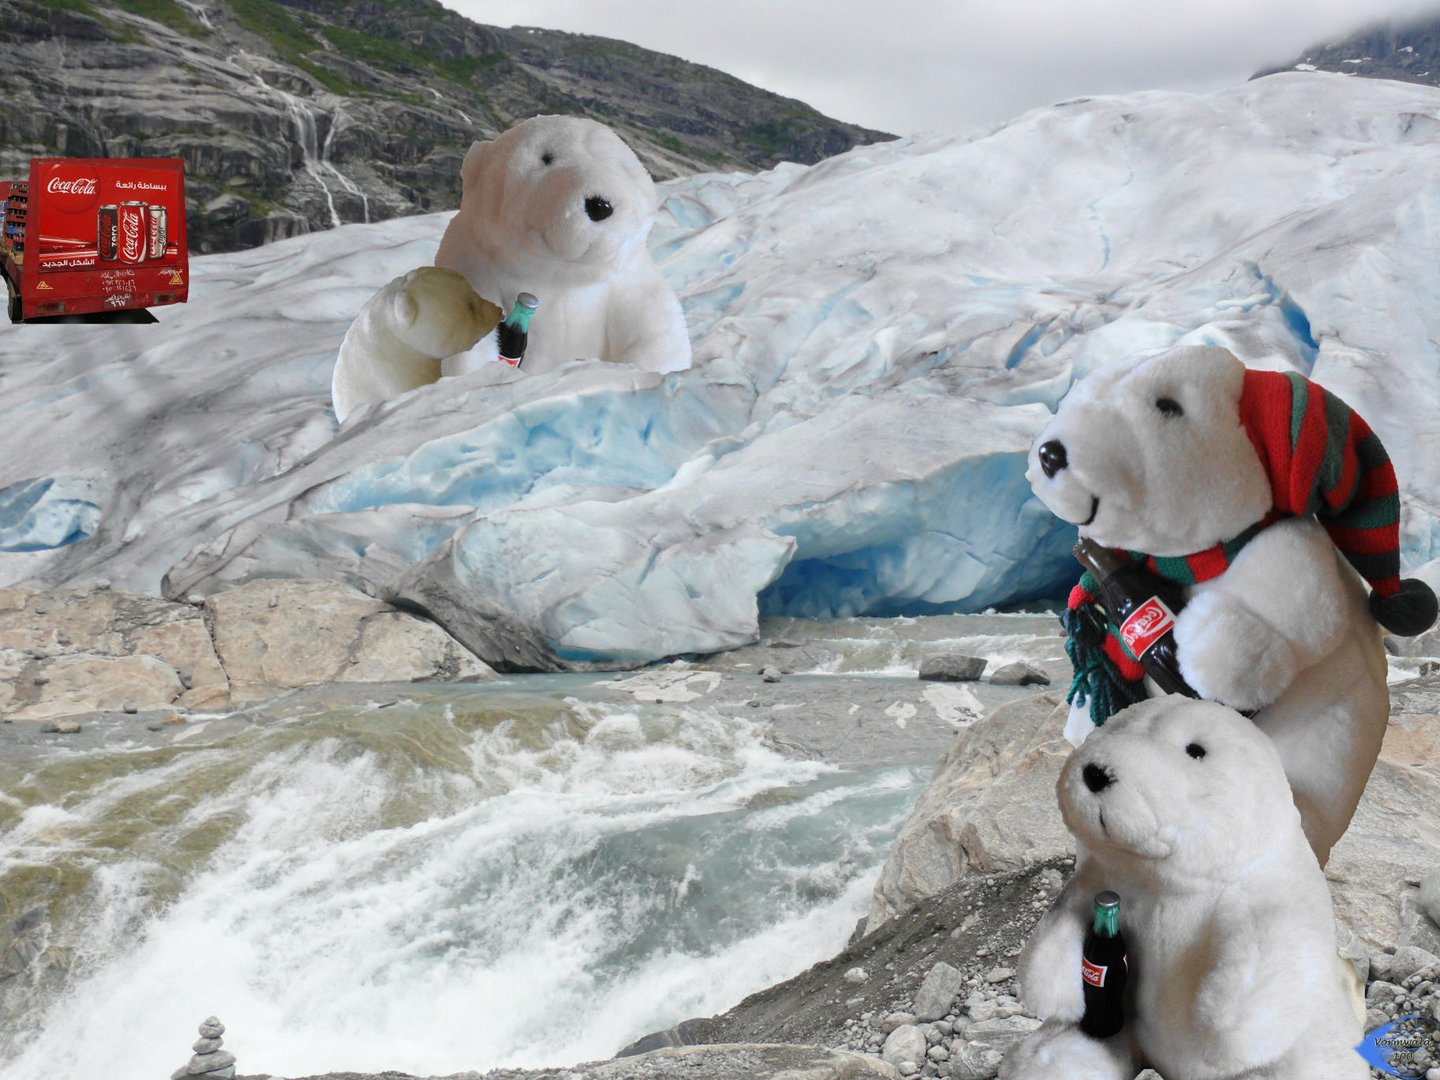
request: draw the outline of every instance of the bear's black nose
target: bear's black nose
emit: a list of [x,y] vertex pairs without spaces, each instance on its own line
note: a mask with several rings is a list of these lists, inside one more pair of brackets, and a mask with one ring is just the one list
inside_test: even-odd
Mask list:
[[1100,793],[1113,783],[1113,778],[1106,769],[1091,763],[1084,766],[1082,773],[1082,778],[1087,788],[1093,793]]
[[1056,440],[1049,440],[1041,445],[1038,455],[1042,470],[1047,478],[1053,478],[1056,473],[1066,468],[1068,464],[1068,458],[1064,445]]
[[608,200],[598,196],[591,196],[586,199],[584,205],[587,216],[593,221],[598,222],[606,219],[613,214],[613,207]]

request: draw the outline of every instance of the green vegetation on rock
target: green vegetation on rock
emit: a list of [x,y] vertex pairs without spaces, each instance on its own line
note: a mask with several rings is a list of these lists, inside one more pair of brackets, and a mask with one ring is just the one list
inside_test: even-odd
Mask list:
[[321,44],[307,31],[285,7],[270,0],[229,0],[231,9],[242,27],[271,43],[280,59],[310,74],[333,93],[348,95],[362,93],[361,89],[333,71],[311,59],[309,55],[322,48]]
[[467,85],[477,73],[507,62],[509,58],[503,51],[477,56],[437,56],[428,48],[398,39],[326,24],[321,31],[328,40],[347,57],[364,62],[387,72],[401,74],[431,73],[443,76],[461,85]]
[[85,0],[31,0],[35,5],[41,8],[66,11],[82,14],[98,19],[100,16],[93,6]]
[[211,33],[196,18],[192,13],[184,8],[174,0],[107,0],[107,2],[122,10],[151,20],[170,27],[197,39],[204,39]]

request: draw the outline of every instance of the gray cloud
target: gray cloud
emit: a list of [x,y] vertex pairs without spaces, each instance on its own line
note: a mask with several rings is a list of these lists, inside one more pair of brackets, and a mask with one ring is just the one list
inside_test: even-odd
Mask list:
[[1002,122],[1034,107],[1077,96],[1151,89],[1206,90],[1239,83],[1259,67],[1286,62],[1310,45],[1339,38],[1372,21],[1440,13],[1436,0],[1237,0],[1159,3],[1154,0],[892,0],[883,4],[874,0],[736,0],[701,4],[656,0],[444,0],[475,21],[495,25],[530,25],[617,38],[718,68],[757,85],[800,99],[837,118],[901,134]]

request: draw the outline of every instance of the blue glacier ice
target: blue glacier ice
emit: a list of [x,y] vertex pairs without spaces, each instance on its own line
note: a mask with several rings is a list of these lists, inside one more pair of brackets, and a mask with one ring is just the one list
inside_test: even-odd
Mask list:
[[[1253,366],[1305,371],[1357,408],[1385,440],[1401,477],[1406,571],[1436,574],[1440,511],[1440,159],[1423,118],[1440,117],[1440,90],[1316,73],[1285,73],[1208,95],[1150,92],[1061,103],[989,130],[919,136],[757,175],[710,174],[665,183],[652,251],[684,304],[696,359],[691,370],[664,375],[578,362],[539,376],[491,365],[335,422],[328,400],[330,368],[350,319],[384,282],[432,258],[446,214],[335,229],[244,253],[194,259],[191,303],[161,311],[158,327],[11,327],[0,338],[0,490],[17,510],[0,510],[0,583],[111,581],[193,599],[257,576],[330,576],[426,609],[492,664],[524,667],[606,666],[727,648],[754,639],[760,614],[823,616],[968,611],[1064,594],[1071,534],[1032,498],[1022,475],[1027,445],[1076,377],[1140,350],[1196,341],[1225,344]],[[54,494],[18,510],[49,481]]]

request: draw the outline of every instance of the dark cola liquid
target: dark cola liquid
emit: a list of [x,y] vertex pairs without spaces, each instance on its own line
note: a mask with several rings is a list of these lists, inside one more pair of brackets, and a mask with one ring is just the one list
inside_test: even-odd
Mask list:
[[1088,540],[1081,540],[1074,549],[1075,556],[1096,578],[1102,601],[1112,622],[1121,629],[1122,636],[1149,676],[1166,692],[1195,698],[1199,696],[1181,676],[1173,628],[1174,617],[1185,606],[1185,596],[1181,587],[1154,575],[1122,556]]
[[1128,972],[1128,963],[1126,945],[1118,925],[1119,898],[1113,893],[1101,893],[1096,899],[1096,915],[1085,939],[1082,952],[1082,975],[1085,1010],[1080,1022],[1081,1030],[1089,1036],[1100,1039],[1107,1038],[1121,1030],[1124,1023],[1124,1001]]
[[510,315],[497,328],[497,346],[500,360],[517,368],[521,365],[528,342],[528,325],[538,305],[538,300],[531,294],[522,292],[518,296]]
[[501,323],[497,330],[497,342],[500,358],[513,366],[520,366],[529,340],[527,332],[509,323]]

